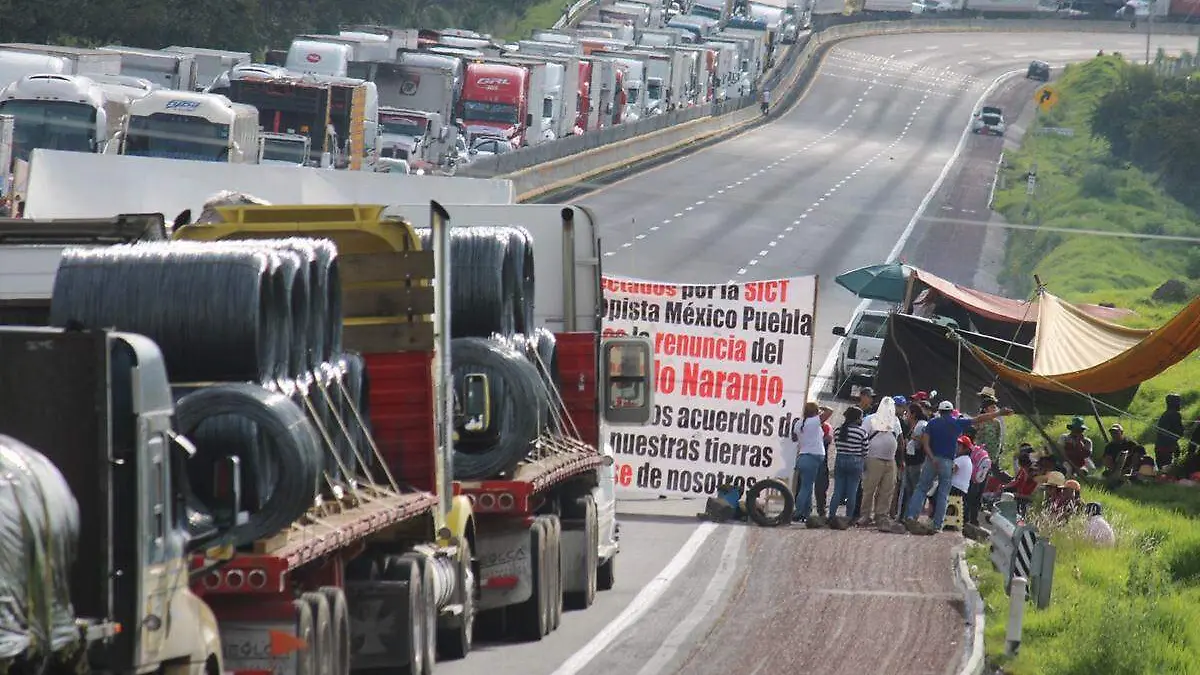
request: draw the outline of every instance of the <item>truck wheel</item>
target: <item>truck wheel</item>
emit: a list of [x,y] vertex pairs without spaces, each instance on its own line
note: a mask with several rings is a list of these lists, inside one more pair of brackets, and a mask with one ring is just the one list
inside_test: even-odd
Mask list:
[[306,592],[301,595],[301,600],[309,604],[312,613],[315,639],[313,643],[314,661],[317,667],[317,672],[321,675],[333,672],[334,656],[333,630],[331,618],[331,609],[325,594],[313,592]]
[[333,668],[331,675],[350,675],[351,633],[349,612],[345,594],[343,590],[337,587],[328,586],[320,588],[319,592],[325,596],[330,608],[330,612],[332,631],[332,660]]
[[302,599],[293,600],[296,622],[296,637],[304,642],[309,646],[296,652],[296,675],[321,675],[317,670],[316,653],[313,647],[315,641],[313,616],[310,604]]
[[530,529],[530,555],[532,588],[530,597],[524,602],[509,609],[508,616],[514,620],[516,631],[520,638],[529,641],[539,641],[547,634],[545,606],[547,597],[544,578],[544,555],[546,531],[539,519]]
[[442,628],[438,632],[437,652],[440,657],[449,660],[462,659],[471,651],[475,621],[475,599],[476,585],[473,555],[470,543],[465,539],[460,542],[461,555],[457,582],[462,590],[462,613],[452,625]]
[[615,564],[616,556],[615,554],[600,565],[597,571],[597,586],[599,590],[611,590],[615,583]]
[[543,532],[543,544],[541,552],[541,588],[544,598],[542,608],[545,626],[543,636],[553,632],[553,612],[551,604],[553,596],[553,577],[551,571],[551,565],[552,561],[551,550],[553,534],[550,524],[546,518],[542,517],[538,519]]
[[551,596],[549,605],[551,610],[550,630],[554,631],[560,626],[563,612],[562,553],[562,524],[558,516],[553,515],[546,517],[551,529],[551,542],[548,549],[552,559],[550,563]]
[[406,560],[417,567],[421,582],[423,612],[419,615],[423,625],[423,642],[421,647],[423,666],[422,672],[427,674],[432,673],[436,660],[437,638],[437,626],[439,611],[435,594],[436,590],[434,576],[433,563],[428,557],[418,553],[410,552],[400,556],[401,560]]
[[584,522],[584,536],[586,549],[582,572],[584,576],[584,590],[567,593],[564,599],[568,609],[585,610],[594,603],[597,587],[598,545],[599,534],[595,502],[591,495],[586,495],[576,500],[577,508],[582,514]]
[[425,660],[422,652],[425,641],[424,600],[425,596],[421,581],[419,566],[412,561],[401,556],[387,556],[382,576],[383,580],[404,582],[407,586],[406,607],[401,617],[408,629],[408,641],[405,658],[395,664],[401,672],[405,672],[411,675],[426,675],[422,670]]

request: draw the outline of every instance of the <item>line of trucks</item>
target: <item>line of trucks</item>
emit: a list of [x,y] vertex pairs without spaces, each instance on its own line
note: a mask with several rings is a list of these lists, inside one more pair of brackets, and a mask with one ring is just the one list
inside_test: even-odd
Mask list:
[[[114,218],[0,221],[0,461],[6,469],[36,465],[29,447],[56,466],[70,493],[43,488],[60,511],[75,505],[74,518],[51,514],[45,500],[20,501],[21,480],[0,483],[0,522],[33,525],[0,528],[6,599],[0,622],[0,669],[7,673],[66,672],[273,675],[342,675],[365,669],[429,674],[437,660],[460,658],[470,651],[477,620],[527,640],[539,640],[558,626],[565,603],[582,610],[614,582],[618,544],[612,452],[601,443],[601,425],[643,424],[652,411],[651,346],[643,338],[600,338],[598,242],[593,217],[585,208],[529,205],[449,206],[429,203],[383,206],[223,206],[216,221],[165,227],[162,215],[121,215]],[[341,334],[342,353],[325,354],[305,378],[253,382],[180,382],[195,364],[177,359],[186,338],[154,328],[135,333],[102,312],[89,321],[73,319],[93,305],[71,297],[64,259],[91,255],[92,266],[123,265],[121,251],[169,260],[154,279],[196,279],[210,273],[201,261],[232,252],[242,260],[282,261],[294,252],[321,249],[320,239],[337,246],[320,274],[303,275],[309,289],[340,290],[312,319],[304,334]],[[459,339],[452,339],[452,280],[469,271],[453,263],[454,223],[499,227],[518,223],[533,246],[537,329],[553,334],[558,348],[526,358],[503,343],[472,337],[534,372],[553,419],[520,453],[520,461],[498,474],[459,481],[454,473],[465,447],[476,453],[503,441],[514,406],[536,407],[502,370],[459,358]],[[325,455],[321,477],[305,516],[247,541],[230,539],[265,497],[246,455],[192,434],[198,419],[245,414],[287,452],[309,437]],[[144,291],[127,275],[100,275],[101,297],[138,294],[149,317],[182,299]],[[208,508],[207,535],[196,536],[198,488]],[[264,431],[267,408],[285,422],[289,434]],[[277,465],[276,491],[285,492],[286,473],[302,471],[298,463]],[[363,366],[353,393],[347,385],[351,360]],[[420,233],[410,224],[428,218],[431,226]],[[279,306],[296,304],[292,293],[283,292]],[[254,355],[227,353],[221,363]],[[536,333],[528,318],[521,332]]]
[[657,0],[619,0],[598,9],[598,21],[584,21],[574,28],[534,31],[529,39],[507,44],[471,31],[402,29],[380,26],[347,26],[336,34],[297,35],[287,50],[269,50],[263,63],[254,63],[249,53],[176,46],[155,50],[113,45],[95,49],[15,43],[0,44],[0,114],[14,118],[12,158],[27,163],[34,148],[241,163],[272,163],[351,170],[453,174],[456,167],[480,155],[503,152],[597,130],[679,108],[751,94],[779,44],[793,38],[800,10],[788,0],[752,0],[734,9],[734,0],[688,0],[663,4]]

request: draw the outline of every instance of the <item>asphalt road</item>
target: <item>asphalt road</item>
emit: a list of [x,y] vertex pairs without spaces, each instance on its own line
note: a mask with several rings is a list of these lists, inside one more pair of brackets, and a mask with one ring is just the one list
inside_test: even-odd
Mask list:
[[[770,124],[580,198],[601,219],[604,272],[647,278],[702,282],[744,281],[810,274],[820,275],[814,376],[833,343],[830,327],[846,322],[860,301],[831,282],[841,271],[885,260],[895,247],[908,259],[958,283],[977,284],[1003,242],[988,225],[987,194],[1003,140],[970,136],[938,190],[932,189],[953,156],[973,109],[996,78],[1039,57],[1054,64],[1091,57],[1099,49],[1137,54],[1145,39],[1129,34],[972,34],[895,35],[844,42],[830,53],[804,99]],[[538,644],[484,645],[462,662],[439,664],[438,672],[456,675],[587,675],[618,672],[634,675],[785,672],[933,674],[952,671],[962,653],[965,630],[950,571],[955,534],[923,538],[856,531],[764,530],[735,525],[697,526],[698,501],[623,500],[622,548],[615,590],[603,593],[589,611],[567,613],[560,629]],[[1032,86],[1018,80],[986,97],[1015,119]],[[1164,38],[1155,44],[1176,50],[1195,48],[1193,38]],[[913,216],[925,200],[924,218]]]

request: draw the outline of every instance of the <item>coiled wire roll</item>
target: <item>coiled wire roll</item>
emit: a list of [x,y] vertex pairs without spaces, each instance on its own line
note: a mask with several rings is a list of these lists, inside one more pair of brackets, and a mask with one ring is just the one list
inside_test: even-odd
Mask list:
[[345,384],[348,395],[342,402],[344,407],[343,417],[350,429],[356,445],[364,458],[369,457],[371,449],[366,439],[370,432],[369,426],[368,387],[364,360],[360,354],[352,352],[344,352],[338,366],[345,371]]
[[548,399],[536,369],[522,350],[503,340],[476,338],[453,339],[451,346],[455,389],[461,399],[466,376],[475,373],[487,374],[490,388],[490,429],[473,434],[460,429],[453,456],[454,476],[459,479],[468,480],[491,478],[512,472],[520,461],[529,453],[532,443],[545,428],[549,416]]
[[112,327],[145,335],[160,345],[173,381],[269,380],[286,372],[286,362],[278,352],[278,333],[289,329],[281,308],[283,288],[271,281],[273,259],[268,252],[217,243],[145,242],[92,249],[70,248],[64,251],[55,281],[51,306],[51,324],[62,327],[72,320],[91,327]]
[[[246,522],[233,527],[225,536],[237,547],[274,535],[301,517],[313,504],[323,466],[323,455],[317,435],[305,412],[284,394],[250,383],[228,383],[199,388],[183,397],[176,407],[176,420],[180,433],[189,437],[204,421],[218,417],[233,415],[245,418],[254,425],[264,438],[263,449],[275,465],[288,468],[278,473],[272,491],[261,508],[251,514]],[[197,445],[197,460],[201,455],[215,462],[221,455],[205,446]]]
[[[518,316],[532,318],[532,299],[533,277],[532,248],[528,245],[529,235],[522,228],[479,226],[450,228],[451,248],[450,257],[452,270],[451,303],[451,332],[453,337],[487,337],[494,334],[511,335],[518,331]],[[416,228],[424,248],[431,246],[431,232],[429,228]],[[528,292],[522,279],[528,276]]]

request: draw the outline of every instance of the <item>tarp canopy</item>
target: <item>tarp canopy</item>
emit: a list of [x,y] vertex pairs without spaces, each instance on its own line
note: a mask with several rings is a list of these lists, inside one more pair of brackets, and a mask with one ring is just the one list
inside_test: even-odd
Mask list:
[[1005,358],[1003,354],[977,347],[972,348],[1002,379],[1025,388],[1105,394],[1135,387],[1177,363],[1200,347],[1200,295],[1164,325],[1152,330],[1131,329],[1091,316],[1076,306],[1044,292],[1039,305],[1037,334],[1034,343],[1032,363],[1028,365]]
[[[890,317],[873,384],[876,391],[885,394],[907,394],[917,391],[938,390],[941,398],[956,398],[959,408],[969,414],[979,410],[978,393],[984,385],[995,389],[1003,405],[1013,407],[1019,414],[1092,415],[1095,409],[1087,396],[1042,388],[1017,386],[996,375],[990,362],[980,354],[992,354],[1020,367],[1031,368],[1034,360],[1034,351],[1032,347],[973,332],[951,329],[922,318],[896,313]],[[1121,391],[1094,397],[1108,405],[1126,409],[1138,389],[1134,386]]]

